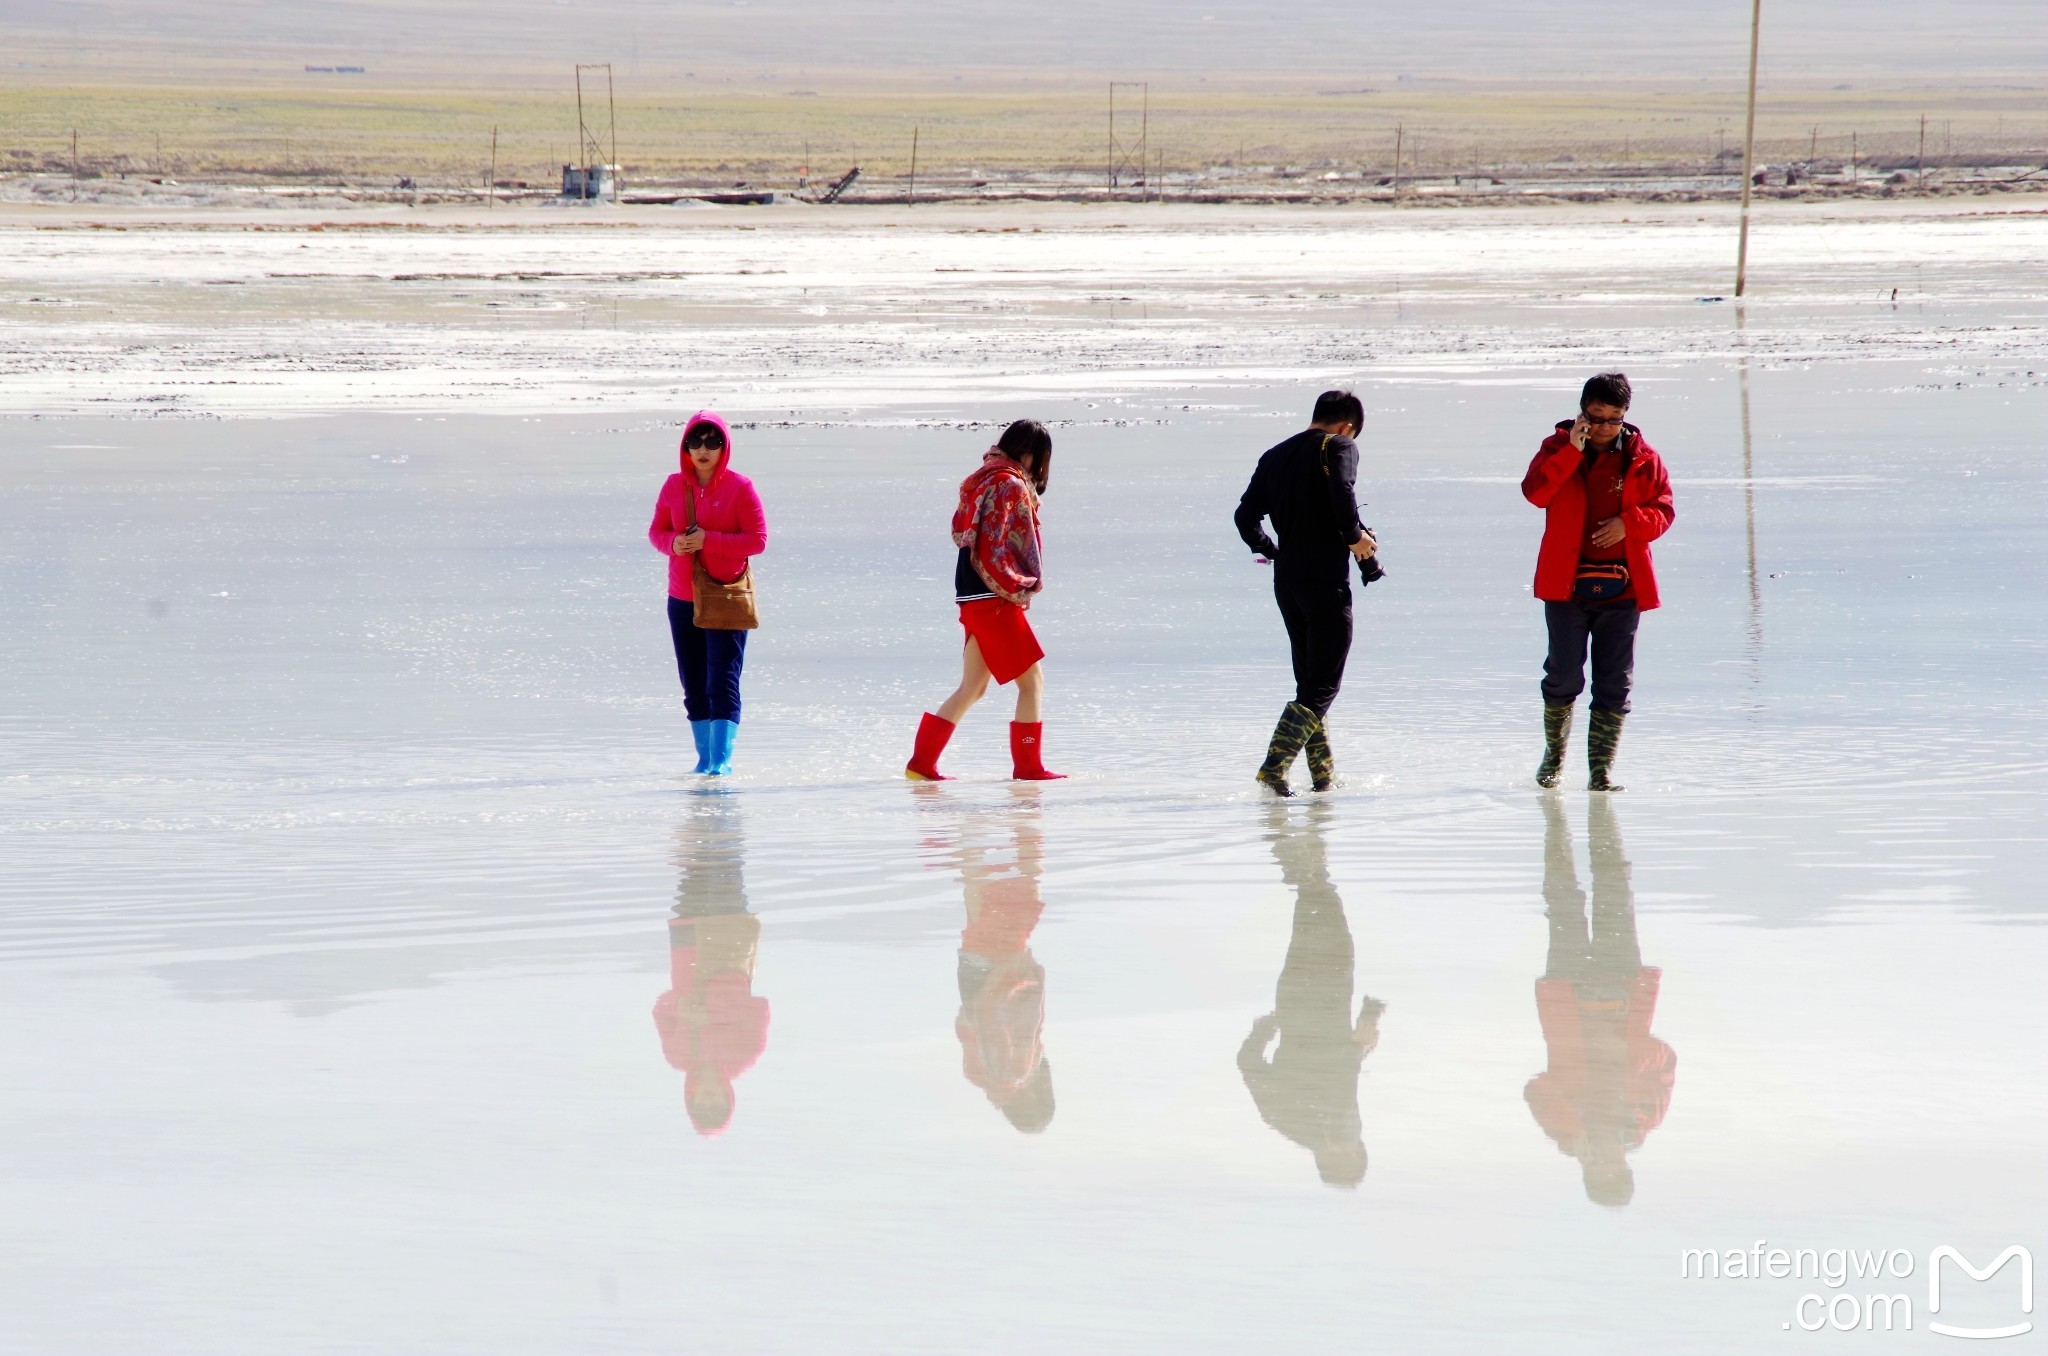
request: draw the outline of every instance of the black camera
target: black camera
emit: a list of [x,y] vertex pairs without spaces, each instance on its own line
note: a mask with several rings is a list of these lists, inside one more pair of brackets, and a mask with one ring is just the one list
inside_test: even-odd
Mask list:
[[[1386,577],[1376,551],[1372,556],[1356,558],[1358,570],[1362,585],[1367,585]],[[1376,534],[1368,527],[1365,531],[1376,539]]]

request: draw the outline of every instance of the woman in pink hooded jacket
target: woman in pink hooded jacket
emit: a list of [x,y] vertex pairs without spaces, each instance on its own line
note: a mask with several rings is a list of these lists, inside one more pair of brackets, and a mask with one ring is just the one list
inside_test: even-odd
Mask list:
[[698,754],[697,773],[721,776],[731,771],[731,753],[741,715],[740,682],[747,632],[736,630],[708,630],[695,625],[692,558],[700,553],[706,571],[717,581],[736,581],[752,557],[766,550],[767,534],[762,504],[750,479],[730,469],[731,437],[726,421],[711,411],[701,410],[690,417],[683,432],[681,471],[668,477],[660,492],[648,534],[652,547],[668,557],[668,617],[689,720]]

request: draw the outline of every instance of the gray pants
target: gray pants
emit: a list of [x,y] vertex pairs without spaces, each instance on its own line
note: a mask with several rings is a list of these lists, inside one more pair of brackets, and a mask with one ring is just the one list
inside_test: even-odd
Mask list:
[[1635,601],[1600,604],[1544,601],[1549,646],[1540,690],[1547,705],[1566,705],[1575,701],[1586,685],[1585,671],[1589,648],[1592,662],[1592,709],[1624,714],[1629,710],[1634,644],[1640,613]]

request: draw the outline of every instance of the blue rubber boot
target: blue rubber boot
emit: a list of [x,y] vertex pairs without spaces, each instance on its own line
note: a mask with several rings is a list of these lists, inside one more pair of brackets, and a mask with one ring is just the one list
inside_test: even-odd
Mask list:
[[712,722],[708,720],[701,721],[693,720],[689,722],[698,758],[696,766],[691,770],[695,773],[702,774],[710,771],[712,763]]
[[730,775],[733,744],[739,727],[737,722],[726,720],[709,721],[711,750],[707,772],[710,776]]

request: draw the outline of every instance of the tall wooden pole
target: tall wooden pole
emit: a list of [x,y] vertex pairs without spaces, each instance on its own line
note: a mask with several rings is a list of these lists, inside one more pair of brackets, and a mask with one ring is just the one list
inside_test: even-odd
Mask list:
[[1747,122],[1744,148],[1740,232],[1735,290],[1735,297],[1742,298],[1745,294],[1753,175],[1757,85],[1761,8],[1762,0],[1753,0],[1751,43],[1748,82]]
[[913,142],[911,150],[908,197],[908,203],[914,206],[919,136],[919,127],[913,126]]
[[496,170],[498,143],[498,127],[494,125],[492,129],[490,169],[487,178],[487,210],[494,206],[495,198]]
[[1116,82],[1111,82],[1109,89],[1108,140],[1107,171],[1107,198],[1113,202],[1117,185],[1115,97]]
[[1392,186],[1394,195],[1398,197],[1401,186],[1401,178],[1403,145],[1405,129],[1403,124],[1397,124],[1396,155],[1395,159]]

